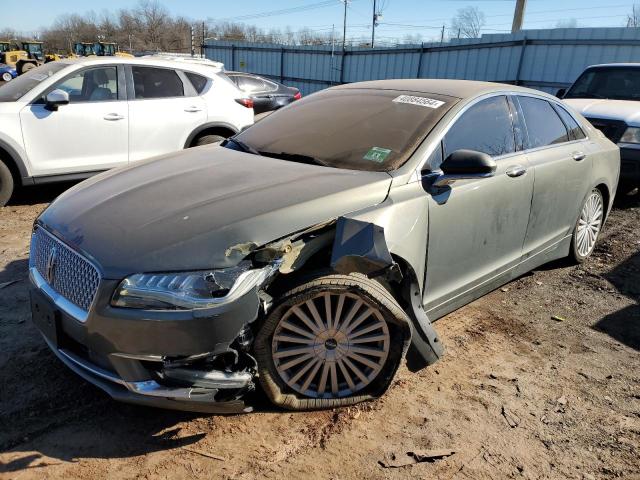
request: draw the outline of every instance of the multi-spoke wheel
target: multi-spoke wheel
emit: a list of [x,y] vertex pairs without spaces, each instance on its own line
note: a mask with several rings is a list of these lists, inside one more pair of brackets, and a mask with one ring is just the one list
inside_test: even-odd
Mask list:
[[594,250],[604,219],[604,203],[602,193],[597,189],[593,189],[584,202],[580,215],[574,230],[572,241],[572,256],[576,261],[581,262],[588,258]]
[[279,304],[271,313],[256,338],[255,351],[259,366],[260,382],[273,403],[292,409],[323,408],[351,404],[377,396],[385,391],[399,364],[409,333],[407,316],[389,292],[378,283],[360,275],[327,275],[306,283],[283,295]]

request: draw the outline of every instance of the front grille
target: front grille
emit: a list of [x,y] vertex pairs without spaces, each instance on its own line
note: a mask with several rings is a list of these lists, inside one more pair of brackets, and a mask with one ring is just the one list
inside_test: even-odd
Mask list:
[[610,140],[615,143],[619,142],[627,127],[626,123],[624,121],[616,120],[604,119],[596,118],[592,118],[586,117],[593,126],[599,130]]
[[[84,258],[40,227],[35,229],[31,241],[30,267],[35,267],[51,288],[69,301],[85,311],[88,311],[95,297],[100,280],[100,276],[96,268]],[[54,249],[56,253],[52,268],[49,267]],[[48,270],[53,272],[51,282]]]

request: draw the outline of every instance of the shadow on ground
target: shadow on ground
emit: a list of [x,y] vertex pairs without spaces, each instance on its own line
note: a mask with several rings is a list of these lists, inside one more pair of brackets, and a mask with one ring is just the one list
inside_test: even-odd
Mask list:
[[23,187],[16,190],[9,203],[8,206],[25,205],[32,205],[51,202],[62,193],[79,182],[74,182],[65,182]]

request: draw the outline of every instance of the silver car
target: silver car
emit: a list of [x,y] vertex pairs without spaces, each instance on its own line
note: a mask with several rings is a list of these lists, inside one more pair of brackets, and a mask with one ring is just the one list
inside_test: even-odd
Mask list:
[[612,204],[619,173],[620,150],[572,109],[545,93],[507,85],[451,80],[397,80],[358,83],[327,89],[287,106],[223,143],[175,153],[94,177],[62,194],[38,219],[33,230],[30,263],[33,318],[53,352],[70,368],[120,401],[215,413],[248,411],[250,394],[258,384],[275,404],[290,409],[313,409],[347,405],[377,397],[386,390],[403,359],[413,372],[435,362],[444,354],[433,321],[545,262],[568,256],[582,263],[592,252]]

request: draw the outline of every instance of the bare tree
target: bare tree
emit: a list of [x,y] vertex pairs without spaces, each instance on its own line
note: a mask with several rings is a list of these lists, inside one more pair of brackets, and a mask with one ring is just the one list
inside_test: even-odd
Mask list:
[[454,37],[479,38],[482,28],[486,22],[484,13],[477,8],[469,6],[458,10],[456,15],[451,22],[451,36]]
[[569,18],[571,19],[559,20],[556,24],[556,28],[577,28],[578,24],[577,19],[573,18]]
[[640,26],[640,8],[637,8],[635,4],[632,7],[632,11],[631,13],[627,15],[627,27],[636,27]]

